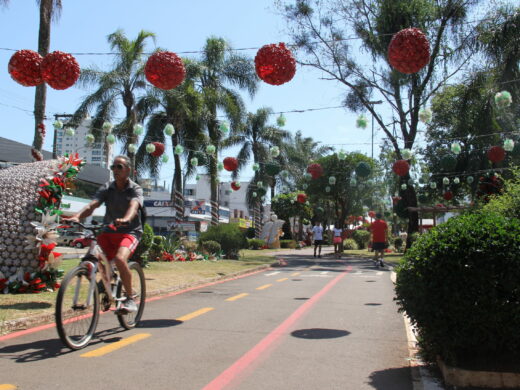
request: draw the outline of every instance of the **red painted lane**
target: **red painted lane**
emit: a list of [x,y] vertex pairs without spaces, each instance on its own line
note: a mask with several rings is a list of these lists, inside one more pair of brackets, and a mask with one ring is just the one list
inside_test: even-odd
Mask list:
[[[255,271],[227,279],[221,280],[200,285],[173,292],[168,294],[154,297],[145,300],[149,302],[166,298],[202,288],[235,280],[250,276],[262,272],[264,272],[272,268],[267,268],[256,271]],[[34,333],[55,327],[55,323],[52,323],[38,326],[24,330],[11,333],[0,337],[0,342],[30,334]],[[112,310],[99,313],[102,315],[112,311]]]
[[223,389],[234,380],[256,361],[261,357],[265,358],[265,354],[270,346],[279,339],[282,335],[286,334],[288,329],[292,326],[308,311],[336,284],[353,268],[350,265],[346,270],[336,277],[295,311],[283,322],[256,345],[201,390],[218,390]]

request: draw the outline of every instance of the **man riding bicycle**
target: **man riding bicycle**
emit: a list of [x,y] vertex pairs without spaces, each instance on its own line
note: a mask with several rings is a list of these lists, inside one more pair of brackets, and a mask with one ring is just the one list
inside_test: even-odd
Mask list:
[[120,310],[131,312],[137,311],[137,306],[132,297],[132,276],[127,261],[135,250],[138,244],[143,232],[138,209],[143,206],[143,192],[141,187],[130,179],[131,168],[129,157],[120,155],[115,158],[111,167],[114,177],[114,181],[108,182],[99,188],[92,201],[74,216],[62,218],[67,221],[78,222],[83,218],[90,216],[96,208],[105,203],[106,210],[103,223],[107,225],[113,223],[117,229],[105,228],[102,233],[98,236],[97,241],[109,260],[113,260],[118,270],[125,290],[126,298],[122,303]]

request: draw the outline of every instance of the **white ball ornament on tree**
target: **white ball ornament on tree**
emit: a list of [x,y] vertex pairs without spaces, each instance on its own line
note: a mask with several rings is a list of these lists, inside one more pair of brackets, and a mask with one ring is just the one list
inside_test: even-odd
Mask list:
[[68,126],[65,130],[65,135],[68,136],[74,136],[75,134],[75,130],[73,128],[69,127]]
[[133,134],[138,136],[142,135],[144,130],[142,125],[140,124],[135,124],[133,128]]
[[331,187],[327,186],[326,185],[325,190],[328,194],[331,190]]
[[151,154],[151,153],[155,152],[156,147],[155,146],[153,143],[149,143],[146,145],[146,149],[147,153]]
[[419,120],[424,123],[427,124],[431,122],[432,116],[432,112],[430,108],[424,108],[419,111]]
[[194,158],[191,158],[190,162],[192,166],[196,166],[194,167],[198,166],[198,158],[196,157],[192,157]]
[[85,142],[90,145],[90,144],[94,143],[95,139],[94,135],[92,134],[87,134],[85,137]]
[[54,120],[53,127],[56,129],[62,129],[63,127],[63,123],[61,121],[57,120],[55,122]]
[[172,136],[175,132],[174,126],[170,123],[166,124],[163,131],[166,136]]
[[512,103],[512,98],[511,94],[507,91],[500,91],[502,92],[498,92],[495,96],[495,104],[500,108],[504,108],[509,107]]
[[220,123],[219,128],[220,132],[222,132],[225,136],[229,131],[229,127],[227,122],[225,121],[224,121]]
[[213,145],[209,145],[207,146],[206,147],[206,153],[210,155],[213,155],[215,153],[216,149],[217,148]]
[[401,152],[403,159],[408,160],[409,160],[412,158],[412,154],[413,155],[411,150],[407,148],[406,148],[401,151]]
[[128,147],[128,152],[132,154],[135,154],[137,150],[137,146],[134,144],[129,144]]
[[430,184],[430,188],[432,189],[436,189],[437,188],[437,184],[435,182],[431,182]]
[[342,161],[346,159],[347,155],[345,151],[344,150],[340,150],[338,153],[338,159]]
[[444,177],[443,180],[443,185],[447,186],[448,184],[449,186],[450,181],[448,177]]
[[114,144],[116,140],[114,135],[113,134],[109,134],[106,138],[106,140],[107,144],[112,145]]
[[279,156],[280,152],[280,151],[279,147],[275,146],[274,146],[270,148],[270,153],[273,158],[274,156],[274,158]]
[[515,146],[515,142],[511,139],[506,139],[504,142],[504,150],[508,152],[514,151],[513,150]]
[[258,163],[254,163],[252,166],[252,170],[256,172],[257,171],[260,169],[260,165]]
[[407,184],[403,183],[401,186],[402,191],[403,190],[406,190],[407,188]]
[[455,143],[452,143],[450,148],[451,148],[452,153],[456,154],[454,155],[459,155],[461,152],[461,147],[459,143],[457,142],[453,142]]
[[335,185],[336,183],[336,177],[332,176],[330,176],[328,180],[329,184],[331,185]]
[[453,180],[453,183],[457,185],[460,184],[460,179],[457,177],[456,176]]
[[111,133],[113,126],[110,122],[107,121],[103,123],[102,128],[105,133]]
[[466,182],[469,184],[472,184],[474,180],[474,177],[473,176],[469,176],[466,178]]

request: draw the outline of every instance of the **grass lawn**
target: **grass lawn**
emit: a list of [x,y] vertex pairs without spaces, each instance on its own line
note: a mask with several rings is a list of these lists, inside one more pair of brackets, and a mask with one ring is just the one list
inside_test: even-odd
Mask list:
[[[269,265],[274,263],[275,259],[269,250],[256,251],[244,250],[241,254],[240,260],[199,261],[189,262],[149,262],[149,267],[145,269],[146,285],[148,292],[161,290],[181,288],[204,280],[223,277],[235,273],[252,269],[262,265]],[[57,291],[34,294],[0,294],[0,334],[6,331],[3,322],[41,314],[53,314]],[[61,267],[66,273],[78,264],[79,259],[68,259],[63,262]]]
[[[344,250],[344,254],[351,256],[354,256],[359,258],[363,258],[372,259],[375,253],[369,251],[365,249],[359,250]],[[402,253],[396,253],[385,253],[384,257],[384,261],[395,266],[399,263],[404,254]]]

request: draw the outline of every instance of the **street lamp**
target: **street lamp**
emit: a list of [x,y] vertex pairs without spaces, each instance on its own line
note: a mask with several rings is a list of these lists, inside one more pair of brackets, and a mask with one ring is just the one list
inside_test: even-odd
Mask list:
[[[372,113],[372,123],[371,128],[372,126],[371,133],[371,157],[373,160],[374,144],[374,116]],[[367,103],[371,105],[373,110],[373,106],[377,104],[381,104],[384,102],[381,100],[377,100],[379,101],[368,101]]]

